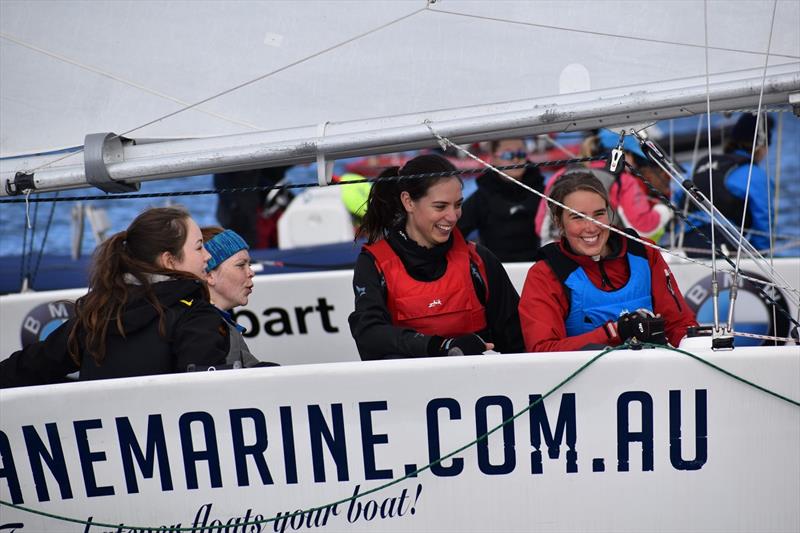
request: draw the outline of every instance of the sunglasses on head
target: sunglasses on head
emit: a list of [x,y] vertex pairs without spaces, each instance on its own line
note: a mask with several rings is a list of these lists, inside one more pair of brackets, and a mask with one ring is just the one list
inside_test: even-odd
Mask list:
[[517,159],[526,159],[527,153],[522,150],[517,151],[505,151],[498,154],[497,158],[504,161],[511,161]]

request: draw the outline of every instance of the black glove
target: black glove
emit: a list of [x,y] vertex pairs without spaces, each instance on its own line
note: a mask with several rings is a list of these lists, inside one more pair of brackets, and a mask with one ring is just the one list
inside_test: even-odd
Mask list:
[[439,355],[446,356],[479,355],[486,351],[486,344],[482,338],[476,334],[468,334],[457,337],[444,339],[441,344],[439,350]]
[[659,316],[655,316],[649,311],[644,309],[640,309],[632,313],[628,313],[620,317],[617,322],[618,334],[622,342],[633,340],[640,342],[644,342],[658,344],[667,344],[665,333],[665,321]]

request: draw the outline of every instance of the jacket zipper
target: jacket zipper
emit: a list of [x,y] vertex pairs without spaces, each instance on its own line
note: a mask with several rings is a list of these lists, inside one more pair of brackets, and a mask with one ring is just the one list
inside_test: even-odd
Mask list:
[[666,284],[669,291],[679,311],[682,312],[682,307],[677,297],[671,282],[671,274],[669,269],[664,269],[664,273],[666,278]]
[[617,290],[613,285],[608,277],[606,272],[603,266],[602,260],[598,262],[598,266],[601,274],[601,282],[603,287],[608,286],[613,290]]

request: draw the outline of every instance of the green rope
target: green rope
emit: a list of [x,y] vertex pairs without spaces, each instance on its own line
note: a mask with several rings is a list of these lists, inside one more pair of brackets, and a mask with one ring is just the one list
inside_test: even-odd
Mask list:
[[[800,403],[734,374],[696,355],[680,349],[658,344],[640,343],[635,346],[625,343],[617,347],[608,347],[585,363],[542,396],[496,426],[474,440],[428,464],[401,477],[361,493],[324,505],[294,512],[283,516],[284,519],[290,519],[298,515],[308,514],[355,500],[391,487],[413,477],[487,439],[492,434],[504,427],[532,409],[569,382],[602,357],[614,351],[641,347],[667,349],[690,357],[734,379],[795,406],[800,407]],[[76,519],[33,509],[1,500],[0,505],[58,520],[91,526],[147,530],[154,532],[178,532],[195,530],[197,526],[178,528],[139,526],[106,523]],[[238,524],[242,527],[265,524],[275,521],[279,516],[271,518]],[[204,526],[204,529],[219,530],[229,525],[221,524],[217,526]]]
[[661,348],[676,352],[690,357],[734,379],[795,406],[800,407],[800,402],[794,400],[759,385],[722,368],[692,353],[674,347],[647,343],[642,343],[642,346],[653,348]]

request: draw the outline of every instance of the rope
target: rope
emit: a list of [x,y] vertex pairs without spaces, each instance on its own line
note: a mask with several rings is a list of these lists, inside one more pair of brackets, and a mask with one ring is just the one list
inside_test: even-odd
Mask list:
[[[562,31],[572,32],[585,35],[617,38],[631,40],[631,41],[673,45],[677,46],[693,48],[702,48],[704,46],[692,43],[640,37],[588,30],[583,30],[561,26],[527,22],[496,17],[483,16],[457,12],[440,9],[432,9],[436,12],[450,15],[489,21],[506,23],[510,24]],[[707,48],[713,50],[758,55],[763,55],[763,52],[733,48],[715,46]],[[786,54],[773,54],[774,57],[783,57],[791,59],[798,59],[798,56]]]
[[[740,265],[742,245],[750,192],[751,180],[755,154],[757,147],[757,140],[759,133],[759,127],[766,75],[769,62],[772,37],[777,6],[777,0],[774,0],[767,46],[757,108],[758,112],[755,114],[756,120],[753,136],[744,203],[741,222],[734,275],[734,288],[736,283],[736,278],[738,274]],[[733,315],[736,301],[735,294],[733,290],[729,306],[729,310],[727,326],[728,331],[732,328]],[[799,325],[795,321],[795,325]]]
[[[269,191],[274,190],[315,188],[320,186],[317,182],[308,183],[264,186],[239,187],[186,191],[175,191],[169,192],[90,195],[55,198],[51,197],[38,197],[29,199],[21,198],[0,199],[0,205],[22,203],[61,202],[94,201],[105,201],[121,199],[128,199],[187,196],[242,192]],[[581,157],[548,161],[503,166],[498,168],[502,170],[509,170],[523,168],[535,168],[549,166],[563,166],[586,162],[605,160],[605,156],[596,156],[592,157]],[[382,178],[391,180],[470,175],[474,175],[483,172],[485,168],[471,168],[449,171]],[[377,179],[365,179],[333,183],[327,186],[340,186],[377,181]]]
[[[739,332],[733,331],[732,334],[739,337],[756,339],[788,343],[792,344],[796,343],[796,339],[789,337],[783,337],[749,333],[743,332]],[[773,316],[773,322],[774,320],[774,314]]]
[[[664,254],[680,258],[683,261],[709,268],[705,263],[682,255],[662,247],[650,241],[630,235],[621,229],[601,222],[589,216],[579,212],[557,201],[529,186],[512,178],[493,165],[481,159],[462,147],[437,133],[430,123],[426,120],[425,124],[433,136],[446,145],[451,147],[482,165],[486,168],[492,170],[510,182],[538,196],[542,199],[580,217],[591,221],[597,225],[643,245],[657,250]],[[793,294],[800,294],[800,290],[790,286],[767,281],[739,274],[740,277],[761,285],[772,286],[783,289]],[[634,175],[640,178],[647,185],[653,186],[636,171]],[[671,207],[673,211],[677,213],[677,208],[667,199],[667,205]],[[664,201],[665,196],[653,189]],[[597,157],[592,159],[604,160],[606,157]],[[687,219],[686,223],[694,227]],[[697,232],[701,230],[695,228]],[[701,231],[701,235],[706,236]]]
[[[609,353],[632,348],[631,344],[625,343],[616,347],[608,347],[590,359],[539,398],[474,440],[424,466],[395,479],[361,493],[326,504],[299,511],[283,516],[286,520],[298,515],[308,514],[352,501],[388,488],[407,480],[476,445],[480,442],[486,441],[490,435],[496,432],[526,413],[564,386],[601,358]],[[89,526],[119,528],[135,530],[148,530],[154,532],[170,532],[193,531],[196,527],[173,528],[131,525],[84,520],[46,512],[0,500],[0,505],[49,518]],[[683,354],[724,374],[733,379],[796,407],[800,407],[800,402],[787,397],[726,370],[692,353],[666,345],[639,343],[634,348],[658,348]],[[241,528],[274,522],[278,516],[271,518],[238,524]],[[211,525],[203,527],[210,530],[220,530],[230,525],[221,524],[217,526]]]

